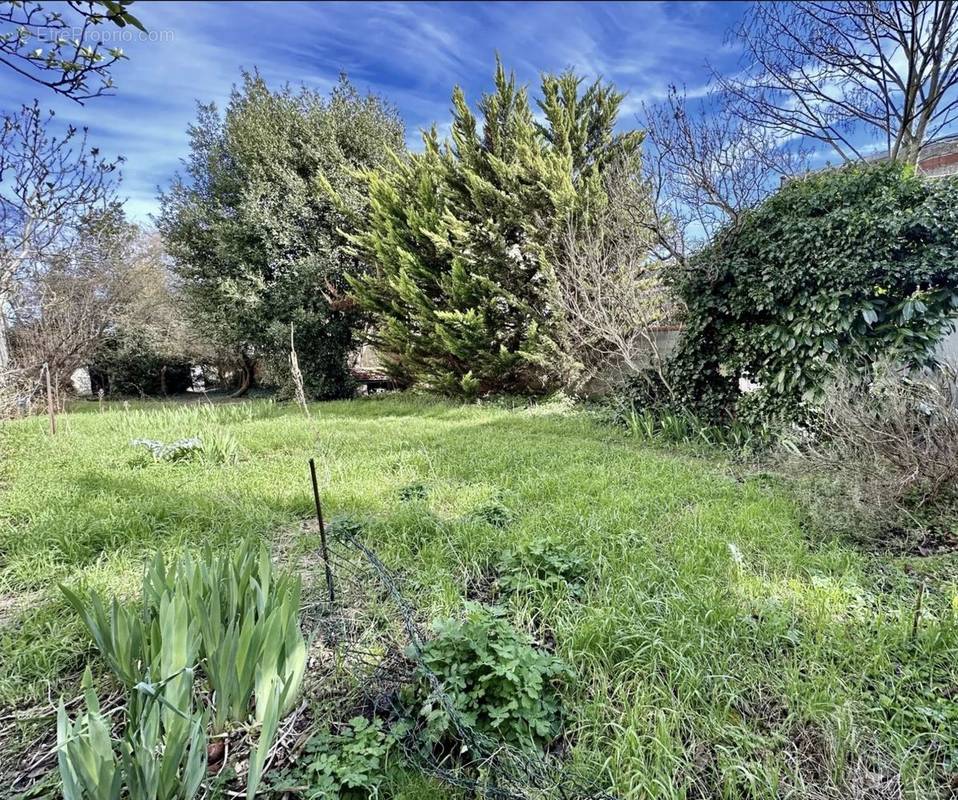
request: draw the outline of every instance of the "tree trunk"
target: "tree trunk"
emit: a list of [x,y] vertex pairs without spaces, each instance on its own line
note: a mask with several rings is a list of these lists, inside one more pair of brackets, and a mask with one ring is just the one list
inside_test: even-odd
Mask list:
[[915,166],[918,162],[920,154],[920,140],[909,131],[904,132],[898,152],[897,160],[903,163]]
[[246,395],[253,384],[255,364],[254,360],[244,352],[241,357],[243,361],[243,372],[241,384],[237,390],[230,397],[237,398],[242,397]]
[[251,378],[250,371],[245,365],[242,369],[242,377],[240,386],[230,395],[233,398],[237,398],[245,396],[248,392],[251,384]]

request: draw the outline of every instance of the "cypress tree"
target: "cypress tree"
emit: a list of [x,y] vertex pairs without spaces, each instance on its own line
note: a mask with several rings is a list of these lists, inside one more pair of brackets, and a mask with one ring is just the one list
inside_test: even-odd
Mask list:
[[599,174],[612,155],[637,148],[639,134],[616,135],[613,130],[623,95],[597,82],[581,93],[581,80],[570,73],[543,77],[541,106],[546,124],[536,122],[525,90],[497,59],[494,91],[483,96],[474,115],[460,87],[453,90],[451,140],[441,143],[435,129],[424,134],[424,152],[397,159],[394,170],[369,174],[370,208],[367,227],[351,239],[356,252],[373,269],[349,280],[359,304],[373,316],[376,342],[397,376],[447,394],[470,396],[499,392],[538,393],[557,385],[562,323],[557,314],[554,256],[558,233],[576,207],[598,200]]

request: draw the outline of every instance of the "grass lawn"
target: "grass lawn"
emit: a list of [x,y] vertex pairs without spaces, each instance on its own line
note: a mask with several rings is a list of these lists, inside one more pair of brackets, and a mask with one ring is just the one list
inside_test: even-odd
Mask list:
[[[405,590],[426,616],[460,613],[465,588],[490,571],[508,546],[547,535],[563,540],[590,563],[588,582],[578,599],[557,588],[510,600],[507,607],[520,627],[541,619],[553,634],[557,653],[574,667],[577,678],[566,697],[577,755],[620,798],[766,797],[936,797],[958,776],[958,591],[954,555],[912,560],[864,554],[835,535],[808,535],[800,509],[778,481],[759,476],[742,481],[724,464],[649,449],[581,413],[456,406],[407,397],[314,405],[311,422],[293,408],[258,402],[210,407],[149,404],[98,412],[94,403],[62,417],[56,438],[39,418],[0,425],[0,707],[0,715],[76,693],[79,670],[94,656],[88,635],[60,597],[57,582],[135,593],[144,559],[155,551],[228,544],[248,533],[288,538],[312,511],[306,460],[316,457],[327,511],[366,519],[365,540],[406,577]],[[218,467],[192,463],[135,466],[131,438],[171,439],[228,429],[243,448],[238,464]],[[493,500],[512,511],[511,523],[497,528],[472,513]],[[929,582],[913,637],[918,586]],[[413,484],[422,484],[424,497],[402,500]],[[18,742],[10,736],[0,747],[14,753]]]

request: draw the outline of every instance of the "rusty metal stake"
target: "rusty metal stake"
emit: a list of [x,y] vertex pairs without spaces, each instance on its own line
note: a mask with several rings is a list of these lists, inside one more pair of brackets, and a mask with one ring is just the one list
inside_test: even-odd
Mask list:
[[330,603],[335,602],[335,597],[332,572],[330,565],[326,533],[322,512],[314,459],[310,458],[309,463],[316,513],[321,539],[321,543],[322,555],[325,568],[325,573],[329,599]]

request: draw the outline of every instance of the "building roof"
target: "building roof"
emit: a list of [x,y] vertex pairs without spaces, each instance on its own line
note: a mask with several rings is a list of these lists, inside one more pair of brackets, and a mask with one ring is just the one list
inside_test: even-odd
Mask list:
[[922,147],[918,163],[919,169],[925,174],[931,176],[939,176],[952,175],[958,173],[958,135],[948,135],[928,142]]

